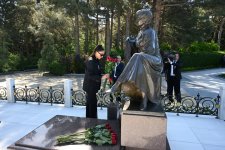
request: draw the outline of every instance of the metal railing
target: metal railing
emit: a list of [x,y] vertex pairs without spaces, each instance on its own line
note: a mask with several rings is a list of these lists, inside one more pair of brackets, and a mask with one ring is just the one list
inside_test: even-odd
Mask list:
[[178,113],[183,113],[196,114],[196,116],[197,118],[199,114],[204,115],[213,115],[218,117],[218,110],[220,106],[219,104],[220,102],[220,98],[219,94],[216,98],[206,97],[201,97],[199,93],[198,93],[196,97],[187,96],[181,97],[181,102],[177,102],[176,98],[173,97],[172,101],[170,100],[168,95],[162,95],[162,101],[161,99],[162,105],[163,107],[166,112],[173,112],[177,113],[178,116],[180,114]]
[[[220,98],[219,94],[216,98],[207,97],[203,97],[198,94],[192,97],[190,96],[181,96],[181,103],[177,102],[176,98],[174,97],[170,100],[171,96],[166,95],[162,95],[161,99],[161,103],[166,113],[167,112],[174,112],[178,114],[183,113],[196,114],[196,117],[201,114],[202,115],[209,115],[218,116],[218,110],[220,106]],[[28,88],[26,85],[24,88],[20,87],[16,87],[16,89],[14,85],[14,92],[15,102],[19,101],[23,101],[27,103],[30,102],[37,102],[38,104],[43,103],[50,103],[51,105],[56,104],[65,104],[64,95],[64,88],[58,89],[54,89],[50,86],[49,89],[40,89],[39,87],[35,88]],[[121,105],[130,98],[126,96],[125,93],[107,93],[102,90],[98,90],[100,91],[96,94],[99,107],[107,107],[111,102],[115,103],[119,103]],[[71,89],[72,105],[76,105],[85,106],[86,104],[86,95],[85,91],[81,90],[75,90]],[[7,100],[7,91],[5,87],[0,87],[0,100]]]
[[51,87],[48,89],[40,89],[39,87],[35,88],[29,88],[26,86],[23,88],[15,88],[14,86],[14,90],[15,102],[20,101],[25,101],[26,103],[31,102],[38,102],[38,104],[43,103],[50,103],[51,105],[54,104],[64,104],[63,91],[63,89],[54,89]]
[[[102,107],[107,107],[111,102],[115,103],[119,103],[119,105],[122,105],[123,101],[124,101],[128,100],[128,96],[127,98],[126,96],[123,92],[119,93],[107,93],[102,90],[99,90],[97,94],[96,93],[97,101],[97,106]],[[75,91],[72,89],[71,88],[72,94],[72,105],[78,105],[85,106],[86,104],[86,95],[85,91],[81,90],[77,90]]]
[[0,87],[0,99],[3,100],[7,100],[7,89],[4,87]]

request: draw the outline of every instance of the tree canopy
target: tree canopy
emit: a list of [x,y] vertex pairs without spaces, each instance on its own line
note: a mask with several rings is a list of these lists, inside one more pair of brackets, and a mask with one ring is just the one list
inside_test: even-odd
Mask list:
[[[42,70],[49,70],[53,65],[66,66],[61,69],[65,72],[82,72],[83,60],[85,56],[90,54],[96,44],[104,44],[108,56],[112,50],[124,50],[124,42],[127,37],[137,35],[138,31],[135,21],[135,14],[138,9],[141,9],[141,1],[133,0],[116,0],[112,1],[100,0],[0,0],[0,72],[14,70],[16,65],[16,69],[26,69],[38,67]],[[190,45],[195,42],[212,42],[217,44],[221,50],[225,49],[225,33],[223,32],[225,20],[225,0],[145,0],[150,4],[154,16],[152,24],[153,27],[158,33],[161,50],[168,48],[175,49],[184,49],[189,50]]]

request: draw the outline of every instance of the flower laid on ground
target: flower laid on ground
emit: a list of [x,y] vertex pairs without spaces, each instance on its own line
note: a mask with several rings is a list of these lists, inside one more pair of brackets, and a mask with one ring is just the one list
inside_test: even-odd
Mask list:
[[76,144],[84,144],[82,143],[91,144],[104,145],[108,144],[113,145],[117,144],[117,134],[112,130],[111,126],[107,123],[105,124],[97,125],[97,126],[90,128],[89,128],[82,132],[79,132],[71,134],[59,136],[55,139],[57,139],[57,144],[59,145]]

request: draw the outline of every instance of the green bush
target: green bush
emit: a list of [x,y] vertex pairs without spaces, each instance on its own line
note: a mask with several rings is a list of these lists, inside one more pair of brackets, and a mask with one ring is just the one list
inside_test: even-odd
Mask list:
[[3,67],[5,63],[4,62],[4,61],[0,59],[0,73],[3,72]]
[[22,70],[33,69],[37,69],[37,67],[38,57],[29,57],[29,58],[22,56],[21,59],[20,63],[17,69],[18,70]]
[[20,63],[21,59],[20,55],[18,54],[9,53],[8,58],[8,60],[4,63],[2,71],[5,72],[14,71],[18,70],[18,67]]
[[85,58],[84,57],[76,56],[74,59],[73,64],[74,72],[80,74],[85,72]]
[[49,70],[50,74],[57,75],[61,76],[65,74],[65,65],[64,65],[61,63],[57,61],[53,61],[49,66]]
[[169,43],[165,42],[161,44],[160,45],[160,50],[164,51],[168,51],[172,50],[172,47]]
[[119,55],[120,56],[123,58],[124,58],[124,50],[118,49],[112,49],[110,52],[110,56],[113,57],[115,57]]
[[41,71],[47,71],[49,69],[48,65],[48,61],[44,59],[40,58],[38,61],[38,69]]
[[196,52],[200,51],[202,52],[206,51],[208,52],[219,51],[219,47],[217,43],[213,42],[193,42],[188,49],[189,52]]
[[221,54],[216,52],[184,52],[180,53],[180,58],[182,62],[183,66],[182,65],[182,70],[186,70],[184,71],[191,70],[204,69],[216,67],[220,67],[221,65]]

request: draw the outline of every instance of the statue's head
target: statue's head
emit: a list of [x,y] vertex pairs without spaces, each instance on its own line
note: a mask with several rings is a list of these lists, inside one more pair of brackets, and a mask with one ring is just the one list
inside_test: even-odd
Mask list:
[[152,13],[150,9],[150,7],[147,3],[146,5],[144,5],[143,9],[139,10],[136,12],[137,20],[137,25],[142,28],[149,26],[151,22],[152,18]]

